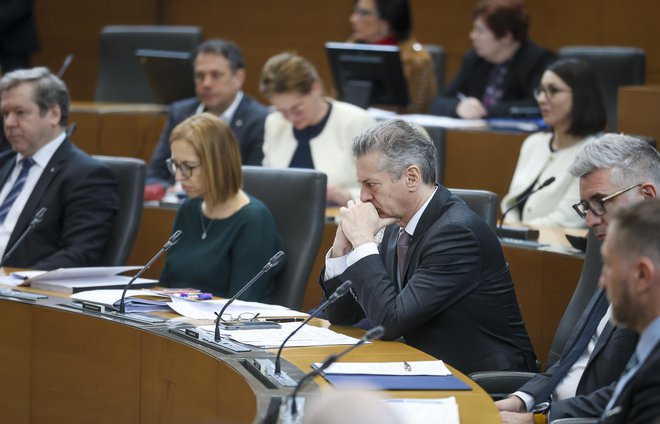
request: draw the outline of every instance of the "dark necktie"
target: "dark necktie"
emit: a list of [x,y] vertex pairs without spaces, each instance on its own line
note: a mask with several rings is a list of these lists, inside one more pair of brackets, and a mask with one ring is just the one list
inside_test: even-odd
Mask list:
[[560,359],[560,362],[554,372],[536,398],[537,402],[542,402],[548,400],[556,387],[566,375],[570,369],[585,351],[599,324],[608,309],[609,304],[605,295],[604,291],[601,290],[598,298],[588,317],[583,329],[579,337],[571,349],[565,356]]
[[633,353],[616,385],[612,395],[603,413],[601,418],[605,418],[610,410],[612,409],[618,398],[625,387],[632,378],[637,371],[639,364],[639,358],[636,351]]
[[403,228],[399,233],[399,237],[397,243],[397,255],[398,277],[398,283],[399,289],[401,289],[404,277],[405,258],[410,245],[411,237]]
[[33,158],[25,158],[20,161],[22,167],[16,180],[0,207],[0,223],[3,223],[6,218],[8,213],[16,199],[20,194],[27,179],[29,170],[34,163]]

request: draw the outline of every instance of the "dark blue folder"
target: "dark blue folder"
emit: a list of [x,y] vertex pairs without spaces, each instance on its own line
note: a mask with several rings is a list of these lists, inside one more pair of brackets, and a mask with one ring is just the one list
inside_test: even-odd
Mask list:
[[467,384],[458,378],[452,375],[448,376],[437,376],[411,375],[413,376],[389,375],[353,374],[329,374],[325,373],[324,377],[335,386],[367,384],[385,390],[472,390]]

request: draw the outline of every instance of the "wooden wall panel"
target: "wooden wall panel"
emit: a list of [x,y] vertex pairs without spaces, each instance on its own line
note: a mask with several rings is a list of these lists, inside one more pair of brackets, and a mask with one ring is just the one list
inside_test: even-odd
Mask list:
[[[268,57],[283,50],[295,50],[316,64],[324,81],[330,82],[323,45],[324,41],[345,39],[351,30],[348,20],[353,4],[353,0],[281,0],[275,1],[253,0],[234,1],[222,0],[154,0],[99,2],[79,0],[36,0],[37,19],[43,47],[34,62],[58,69],[65,55],[72,51],[76,58],[66,77],[76,100],[90,100],[93,96],[98,64],[98,35],[101,27],[110,24],[174,24],[201,25],[207,37],[224,37],[236,40],[245,50],[248,72],[246,92],[257,95],[257,84],[260,68]],[[636,0],[632,3],[618,0],[526,0],[531,19],[531,37],[552,50],[565,45],[625,45],[643,47],[647,53],[647,82],[660,83],[660,28],[656,21],[659,15],[660,3],[655,0]],[[462,55],[470,46],[468,35],[471,25],[471,10],[476,1],[456,0],[411,0],[416,34],[420,42],[442,45],[448,53],[447,78],[451,78],[459,66]]]

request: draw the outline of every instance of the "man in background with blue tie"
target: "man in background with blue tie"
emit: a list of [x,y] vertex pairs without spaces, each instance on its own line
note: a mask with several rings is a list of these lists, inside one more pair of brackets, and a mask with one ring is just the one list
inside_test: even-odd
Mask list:
[[47,69],[41,67],[11,72],[0,78],[0,109],[4,118],[4,132],[13,149],[0,155],[0,257],[4,258],[28,227],[40,209],[48,208],[43,218],[16,248],[4,264],[9,266],[45,270],[67,267],[96,265],[106,244],[119,203],[115,178],[109,169],[74,146],[65,133],[69,113],[70,97],[65,84]]
[[[628,328],[617,326],[609,320],[612,311],[607,309],[608,304],[604,291],[597,289],[571,334],[559,360],[544,373],[534,377],[510,397],[496,403],[505,424],[535,422],[532,414],[519,412],[537,410],[537,421],[544,415],[552,419],[561,418],[564,410],[581,409],[583,395],[587,395],[607,386],[617,379],[631,355],[637,339],[635,333]],[[660,187],[660,154],[647,142],[620,134],[608,134],[587,142],[577,153],[570,170],[575,176],[580,178],[580,202],[573,206],[575,210],[584,219],[596,238],[590,238],[589,243],[605,240],[609,230],[610,212],[617,207],[655,198]],[[552,400],[541,409],[534,407]]]

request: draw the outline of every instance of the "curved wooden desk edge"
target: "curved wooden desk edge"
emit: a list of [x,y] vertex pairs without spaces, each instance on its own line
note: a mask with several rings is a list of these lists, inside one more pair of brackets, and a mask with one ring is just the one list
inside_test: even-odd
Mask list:
[[[268,389],[241,365],[243,358],[273,357],[273,351],[257,351],[243,355],[224,355],[171,335],[164,326],[147,327],[68,309],[57,305],[66,300],[46,291],[52,297],[35,303],[0,299],[0,362],[13,365],[0,371],[0,409],[12,423],[45,422],[86,422],[92,420],[99,423],[175,422],[259,422],[264,418],[271,396],[289,396],[291,389]],[[454,370],[455,374],[471,386],[472,391],[421,391],[387,392],[392,397],[418,397],[422,398],[456,396],[462,423],[500,422],[493,403],[485,392],[465,376]],[[428,360],[430,356],[407,345],[396,342],[376,342],[348,354],[346,360],[374,361]],[[304,372],[308,371],[311,364],[341,350],[343,346],[284,349],[283,358]],[[330,386],[324,379],[319,378],[307,387],[300,394],[307,396]],[[343,327],[332,328],[358,337],[361,330]]]

